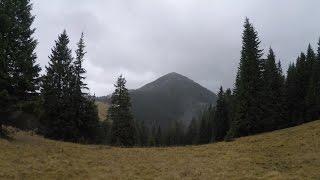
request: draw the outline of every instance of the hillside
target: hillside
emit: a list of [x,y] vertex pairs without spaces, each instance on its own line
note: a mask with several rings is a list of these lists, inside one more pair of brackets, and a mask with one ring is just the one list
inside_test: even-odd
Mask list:
[[[138,89],[129,91],[132,105],[132,111],[136,120],[145,122],[149,127],[154,123],[158,124],[165,128],[169,127],[174,120],[182,121],[187,125],[193,117],[197,118],[203,109],[211,104],[215,105],[217,98],[216,94],[203,87],[197,83],[186,77],[174,72],[165,75],[150,83],[149,83]],[[111,94],[107,96],[97,97],[96,100],[99,103],[98,106],[102,107],[101,105],[110,103]]]
[[320,120],[296,127],[249,137],[240,138],[232,142],[223,142],[209,145],[163,148],[117,148],[105,146],[82,145],[48,140],[22,132],[16,134],[13,141],[0,140],[0,179],[93,179],[178,179],[182,178],[191,179],[309,179],[320,179]]
[[146,122],[146,124],[150,125],[155,122],[163,127],[167,127],[171,125],[172,121],[179,120],[188,124],[191,119],[198,116],[202,109],[210,104],[215,104],[216,100],[216,95],[207,89],[188,78],[177,73],[169,73],[146,85],[136,90],[130,91],[132,103],[132,110],[134,115],[137,120]]

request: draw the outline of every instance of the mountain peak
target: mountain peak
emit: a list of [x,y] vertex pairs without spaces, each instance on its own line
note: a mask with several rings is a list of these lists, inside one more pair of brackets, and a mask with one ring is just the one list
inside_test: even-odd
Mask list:
[[176,79],[190,79],[180,74],[175,72],[170,72],[172,73],[169,73],[159,78],[160,79],[164,79],[165,78],[173,80]]
[[182,75],[175,72],[172,72],[167,74],[163,76],[162,76],[154,81],[145,85],[146,86],[141,87],[140,90],[149,90],[156,89],[161,87],[165,88],[165,87],[167,88],[172,86],[176,86],[177,84],[186,83],[195,83],[192,80]]
[[163,128],[169,128],[173,121],[177,120],[183,122],[187,125],[193,117],[195,117],[206,107],[211,104],[215,104],[216,100],[216,95],[207,89],[203,87],[189,78],[175,72],[171,72],[144,86],[134,91],[130,92],[132,103],[132,110],[134,115],[137,120],[143,121],[150,126],[155,122]]
[[174,72],[172,72],[165,75],[166,76],[183,76],[181,74]]

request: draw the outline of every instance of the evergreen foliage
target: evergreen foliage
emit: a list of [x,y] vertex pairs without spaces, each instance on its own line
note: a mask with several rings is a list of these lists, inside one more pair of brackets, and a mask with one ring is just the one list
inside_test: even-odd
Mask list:
[[28,108],[34,109],[33,105],[33,101],[36,101],[37,91],[39,88],[39,78],[40,66],[36,62],[36,55],[34,51],[38,42],[33,37],[35,29],[31,27],[35,17],[31,14],[32,6],[29,0],[2,0],[0,3],[0,20],[1,24],[0,29],[0,105],[1,107],[0,114],[3,118],[0,119],[0,134],[2,131],[2,124],[8,123],[7,121],[8,113]]
[[198,124],[195,118],[193,118],[188,127],[187,132],[185,138],[185,143],[188,144],[193,145],[191,144],[196,144],[198,143],[199,129]]
[[155,138],[155,142],[156,146],[162,146],[163,144],[163,140],[162,133],[160,125],[159,125],[157,129],[156,135]]
[[115,88],[116,88],[112,95],[111,100],[111,106],[109,109],[108,118],[111,122],[112,120],[111,139],[111,144],[115,145],[122,146],[130,147],[135,145],[136,138],[135,137],[136,133],[132,114],[131,113],[131,106],[129,94],[127,89],[125,86],[126,82],[125,78],[121,75],[118,79],[116,85],[115,83]]
[[[111,98],[111,102],[106,121],[99,122],[97,108],[95,104],[95,97],[90,96],[85,79],[86,71],[83,66],[85,51],[84,33],[82,33],[73,59],[66,30],[61,34],[55,44],[49,57],[49,64],[46,68],[46,74],[42,77],[41,90],[41,100],[38,96],[40,81],[39,74],[40,68],[36,61],[35,49],[38,42],[32,37],[36,29],[31,27],[35,17],[31,14],[32,6],[29,0],[0,0],[0,7],[0,137],[5,137],[6,133],[2,126],[9,124],[7,117],[14,112],[30,110],[41,115],[41,122],[40,133],[49,138],[60,140],[84,143],[101,143],[129,147],[136,145],[141,146],[166,146],[203,144],[283,128],[315,120],[320,118],[320,38],[316,53],[309,44],[306,53],[302,52],[294,63],[289,64],[286,78],[283,74],[280,60],[277,64],[274,51],[270,48],[267,57],[263,60],[258,34],[253,25],[246,18],[242,38],[242,45],[241,56],[233,93],[229,88],[225,92],[221,86],[215,106],[209,106],[198,119],[193,119],[186,129],[181,121],[164,122],[160,121],[162,117],[168,116],[170,120],[174,120],[179,109],[179,103],[188,102],[185,98],[186,93],[193,99],[204,99],[203,102],[212,102],[216,98],[214,94],[198,85],[186,77],[173,73],[167,75],[133,93],[136,100],[148,99],[148,106],[141,102],[140,106],[146,108],[156,105],[149,111],[140,116],[143,120],[134,120],[131,110],[131,102],[125,79],[121,74],[117,81]],[[151,101],[155,97],[168,97],[167,95],[173,93],[176,97],[162,101],[168,106],[162,109],[157,108],[161,103]],[[160,91],[155,94],[148,92],[161,83]],[[155,111],[159,113],[159,117],[149,118],[154,116]],[[158,123],[149,124],[153,119]],[[162,131],[161,126],[166,129]]]
[[85,70],[82,68],[82,64],[84,56],[84,47],[83,34],[78,44],[77,56],[75,61],[73,61],[72,53],[68,46],[69,40],[65,30],[63,33],[58,38],[50,56],[49,66],[46,67],[46,74],[43,78],[43,85],[42,90],[44,114],[42,121],[43,127],[42,132],[46,137],[56,139],[68,141],[88,143],[93,143],[98,141],[98,134],[99,126],[97,109],[94,103],[94,99],[91,98],[84,93],[82,93],[82,89],[86,89],[84,82],[83,84]]
[[307,58],[309,63],[309,73],[310,71],[309,83],[307,91],[306,102],[307,109],[306,116],[306,120],[309,121],[314,120],[320,118],[320,38],[318,44],[317,57],[315,54],[312,49],[310,45],[309,45]]
[[183,125],[182,123],[178,121],[174,121],[171,126],[167,134],[166,141],[167,142],[165,142],[167,146],[171,146],[182,145],[184,144],[184,130]]
[[243,40],[240,63],[237,75],[235,87],[235,114],[231,126],[232,126],[229,132],[230,136],[235,137],[249,135],[261,131],[258,123],[262,116],[262,112],[261,108],[262,104],[261,100],[262,82],[262,63],[261,58],[262,54],[262,50],[259,49],[260,42],[258,38],[258,34],[247,18],[244,25],[244,30],[242,38]]
[[148,129],[145,125],[144,121],[139,122],[141,123],[137,122],[137,144],[140,146],[145,146],[149,145],[149,139],[154,137],[150,137],[154,134],[151,134],[151,136],[149,136]]
[[224,92],[222,87],[220,87],[220,90],[218,94],[218,98],[216,107],[213,120],[213,125],[212,129],[213,131],[212,137],[212,141],[218,141],[223,140],[226,135],[228,130],[229,130],[229,121],[230,123],[229,117],[229,113],[230,113],[228,109],[226,100]]
[[72,65],[72,51],[68,48],[69,40],[65,30],[58,38],[52,50],[52,54],[49,56],[49,66],[46,67],[46,74],[43,78],[43,84],[42,93],[43,97],[44,119],[43,123],[44,127],[44,135],[49,138],[65,140],[74,141],[78,134],[76,127],[76,122],[73,121],[74,114],[73,109],[71,105],[71,95],[73,90],[71,85],[73,68]]
[[266,59],[264,63],[263,74],[263,84],[264,82],[263,89],[263,114],[264,114],[260,124],[262,131],[269,131],[277,129],[283,125],[285,115],[284,92],[284,76],[282,75],[282,71],[280,61],[277,65],[275,55],[272,49],[270,48]]

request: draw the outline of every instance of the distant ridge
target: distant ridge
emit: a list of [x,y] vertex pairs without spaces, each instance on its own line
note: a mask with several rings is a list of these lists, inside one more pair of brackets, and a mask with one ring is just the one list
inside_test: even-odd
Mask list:
[[188,124],[193,117],[197,117],[203,108],[211,104],[215,104],[217,98],[215,94],[192,80],[182,75],[175,72],[173,72],[163,76],[152,82],[145,85],[138,89],[130,91],[132,103],[132,110],[136,120],[143,121],[150,126],[154,123],[158,124],[165,128],[169,127],[174,120],[178,120]]

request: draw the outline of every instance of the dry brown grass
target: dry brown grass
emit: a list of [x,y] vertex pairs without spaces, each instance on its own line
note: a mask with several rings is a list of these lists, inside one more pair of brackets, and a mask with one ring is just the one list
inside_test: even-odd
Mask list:
[[209,145],[165,148],[118,148],[102,146],[81,145],[54,141],[24,133],[18,133],[13,141],[0,140],[0,179],[320,179],[320,120],[297,127],[249,137],[240,138],[232,142],[223,142]]

